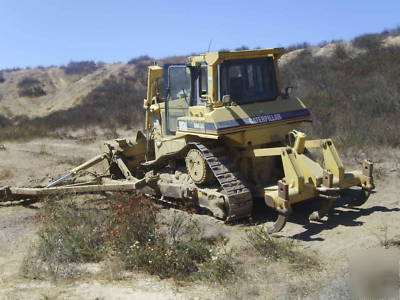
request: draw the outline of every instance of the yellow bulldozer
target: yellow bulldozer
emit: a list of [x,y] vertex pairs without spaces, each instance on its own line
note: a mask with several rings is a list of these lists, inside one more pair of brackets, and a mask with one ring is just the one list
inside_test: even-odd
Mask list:
[[[34,188],[17,188],[7,187],[0,189],[3,201],[7,201],[60,193],[82,193],[108,191],[126,191],[139,190],[154,197],[168,201],[189,201],[204,208],[216,217],[228,221],[244,218],[251,216],[256,199],[260,199],[277,212],[278,217],[269,229],[270,233],[280,231],[285,225],[294,204],[311,199],[321,202],[321,208],[313,214],[313,218],[320,218],[328,213],[334,201],[348,189],[359,189],[354,203],[363,204],[374,188],[372,162],[364,160],[361,171],[346,172],[331,139],[308,140],[306,134],[296,130],[302,122],[311,122],[310,112],[300,99],[290,95],[290,88],[281,89],[277,62],[284,53],[283,48],[253,50],[214,52],[188,57],[187,63],[148,67],[147,97],[144,101],[145,118],[144,131],[139,131],[135,141],[120,138],[103,144],[103,153],[72,170],[66,175],[44,187]],[[105,161],[109,171],[109,176],[93,184],[76,184],[62,185],[67,179],[101,161]]]

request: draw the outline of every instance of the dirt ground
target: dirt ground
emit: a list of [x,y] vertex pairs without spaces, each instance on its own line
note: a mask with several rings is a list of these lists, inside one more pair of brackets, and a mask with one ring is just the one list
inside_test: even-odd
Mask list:
[[[373,249],[379,249],[381,240],[396,238],[400,232],[400,200],[398,192],[400,172],[398,168],[400,160],[400,151],[388,150],[383,154],[369,153],[386,159],[376,159],[376,193],[372,195],[367,203],[357,208],[344,207],[343,203],[339,201],[331,215],[320,222],[308,222],[303,213],[295,214],[282,232],[276,235],[297,239],[303,248],[317,253],[324,265],[326,271],[315,275],[309,274],[307,278],[292,278],[285,284],[286,274],[278,274],[279,270],[272,270],[269,279],[255,285],[249,282],[221,287],[213,284],[197,283],[180,285],[168,280],[161,280],[156,277],[143,274],[130,274],[119,280],[108,280],[97,274],[107,272],[103,265],[87,265],[88,269],[92,269],[95,275],[86,279],[57,282],[50,279],[42,281],[25,279],[21,274],[20,266],[34,239],[38,224],[33,220],[41,205],[20,206],[0,205],[0,299],[216,299],[249,299],[253,298],[272,299],[276,297],[289,298],[330,299],[342,299],[348,296],[346,289],[349,265],[358,254]],[[45,182],[62,174],[71,167],[99,153],[100,142],[85,144],[72,140],[57,140],[42,139],[23,143],[4,143],[5,149],[0,150],[0,186],[13,185],[32,186]],[[204,223],[210,223],[209,231],[222,230],[228,236],[230,245],[240,244],[247,225],[228,226],[207,216],[194,216]],[[363,153],[356,156],[348,156],[343,160],[347,165],[356,166],[356,161],[361,161]],[[309,289],[307,293],[301,293],[302,287]]]

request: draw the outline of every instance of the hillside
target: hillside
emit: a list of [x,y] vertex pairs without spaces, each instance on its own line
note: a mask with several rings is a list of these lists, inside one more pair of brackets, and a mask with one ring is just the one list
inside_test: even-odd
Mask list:
[[[283,86],[295,86],[294,95],[300,97],[309,107],[313,113],[315,122],[313,128],[306,130],[316,136],[328,136],[339,137],[338,142],[342,144],[384,144],[395,147],[400,143],[399,106],[400,85],[397,79],[399,77],[400,37],[399,29],[388,32],[360,36],[349,42],[332,42],[321,46],[302,49],[293,49],[283,56],[280,63]],[[146,88],[146,67],[153,63],[152,59],[145,56],[123,63],[106,64],[89,62],[71,63],[67,66],[18,70],[0,70],[0,138],[5,139],[25,138],[54,135],[54,129],[78,129],[96,126],[106,128],[135,127],[142,122],[142,104]],[[184,57],[175,57],[158,61],[161,65],[167,62],[182,62]],[[347,112],[352,112],[351,118]]]
[[[305,124],[304,132],[313,137],[333,137],[346,170],[359,170],[363,158],[373,159],[375,189],[368,201],[360,206],[353,206],[351,193],[336,200],[330,213],[319,221],[308,218],[324,200],[323,196],[293,205],[293,212],[283,231],[269,236],[266,231],[276,215],[261,202],[255,199],[252,218],[226,223],[194,208],[190,203],[152,201],[135,193],[110,193],[79,195],[52,195],[37,202],[32,200],[18,202],[0,201],[0,299],[274,299],[394,299],[400,289],[398,266],[400,259],[399,213],[400,143],[400,29],[379,34],[362,35],[350,42],[333,42],[313,47],[305,43],[291,47],[281,61],[282,87],[294,86],[293,95],[301,98],[313,112],[313,124]],[[147,66],[153,63],[151,58],[143,56],[124,63],[73,62],[65,66],[22,70],[0,70],[0,186],[32,187],[45,185],[98,154],[104,138],[135,135],[135,129],[143,124],[143,99],[145,95]],[[110,166],[98,164],[73,183],[79,185],[95,176],[98,180],[108,173]],[[184,57],[162,59],[159,64],[182,62]],[[145,175],[158,180],[158,171]],[[179,176],[180,169],[174,172],[170,165],[171,176]]]

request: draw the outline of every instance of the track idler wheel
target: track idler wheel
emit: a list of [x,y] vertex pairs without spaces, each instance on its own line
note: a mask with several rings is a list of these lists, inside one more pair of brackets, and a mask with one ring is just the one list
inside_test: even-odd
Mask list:
[[197,184],[204,184],[212,182],[214,176],[205,159],[201,151],[197,149],[190,149],[185,159],[187,170],[189,174],[193,181]]

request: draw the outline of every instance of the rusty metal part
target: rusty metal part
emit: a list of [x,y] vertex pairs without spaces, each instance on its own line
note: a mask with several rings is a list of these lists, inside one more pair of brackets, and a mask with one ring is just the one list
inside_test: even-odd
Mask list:
[[35,188],[7,187],[0,189],[0,202],[9,201],[19,200],[24,199],[29,199],[33,197],[41,197],[51,195],[81,194],[86,193],[96,193],[110,191],[132,191],[140,189],[144,187],[146,183],[144,178],[143,180],[127,181],[109,181],[108,183],[85,185],[75,185],[45,188]]

